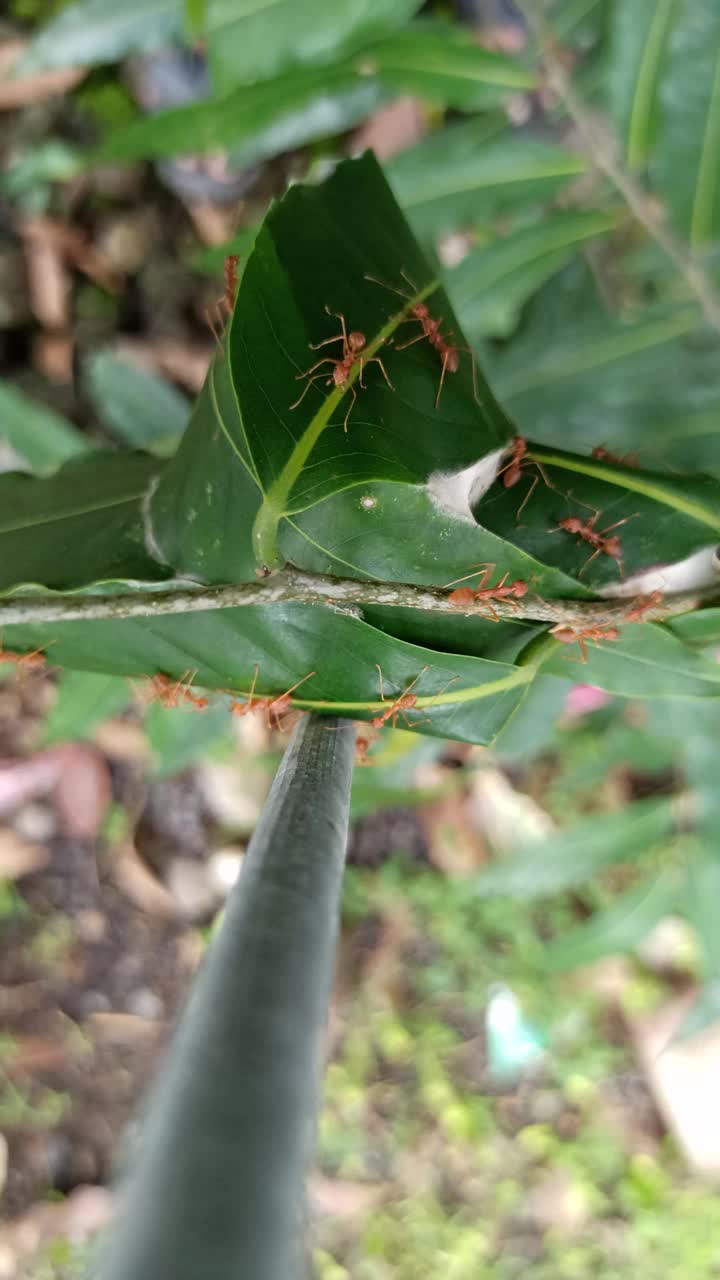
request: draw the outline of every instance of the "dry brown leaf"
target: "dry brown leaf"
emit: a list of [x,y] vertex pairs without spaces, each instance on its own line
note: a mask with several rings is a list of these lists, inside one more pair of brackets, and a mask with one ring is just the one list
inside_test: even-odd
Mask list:
[[42,332],[35,335],[32,344],[32,362],[37,371],[51,382],[62,385],[72,382],[73,374],[73,360],[74,342],[71,336],[65,333],[53,332]]
[[87,68],[61,68],[45,70],[28,75],[12,78],[12,68],[16,65],[27,46],[27,42],[20,40],[6,40],[0,46],[0,110],[10,110],[34,104],[51,96],[57,96],[68,92],[78,84],[87,74]]
[[172,894],[152,872],[141,858],[132,844],[128,843],[115,849],[111,863],[112,874],[116,884],[137,907],[151,915],[166,919],[175,920],[182,919],[182,913],[178,904]]
[[357,131],[353,140],[353,149],[358,152],[371,148],[380,160],[387,159],[418,142],[427,131],[427,117],[419,100],[408,95],[397,99],[389,105],[374,113]]
[[30,799],[48,794],[56,784],[60,770],[60,762],[54,752],[43,751],[23,760],[0,760],[0,815],[7,815]]
[[190,343],[172,339],[136,340],[125,338],[114,345],[113,352],[117,357],[134,362],[141,368],[161,373],[173,379],[196,394],[203,386],[211,359],[216,352],[213,344]]
[[352,1218],[366,1213],[377,1205],[386,1191],[382,1185],[327,1178],[317,1173],[312,1175],[309,1181],[310,1197],[314,1211],[319,1215],[330,1216],[338,1218]]
[[112,795],[110,777],[108,767],[99,752],[89,744],[73,743],[55,749],[62,765],[55,790],[57,809],[65,834],[76,839],[92,839],[98,835],[111,801]]
[[0,828],[0,881],[14,881],[34,872],[45,866],[49,860],[49,852],[43,845],[27,840],[18,833],[8,828]]

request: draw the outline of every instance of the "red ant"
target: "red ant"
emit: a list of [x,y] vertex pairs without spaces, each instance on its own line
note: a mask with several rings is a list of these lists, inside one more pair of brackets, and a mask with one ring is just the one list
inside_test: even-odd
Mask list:
[[536,466],[539,474],[535,476],[526,495],[516,513],[516,520],[518,520],[524,508],[529,501],[541,476],[548,488],[555,490],[555,486],[549,481],[547,474],[541,463],[527,457],[528,448],[526,439],[520,436],[515,436],[511,445],[512,453],[509,461],[498,472],[496,477],[503,476],[502,484],[506,488],[514,487],[521,479],[523,466]]
[[[325,378],[325,372],[313,375],[315,370],[328,363],[333,365],[332,373],[325,381],[325,385],[334,384],[336,388],[345,387],[355,363],[359,363],[359,384],[364,390],[363,373],[364,366],[375,362],[379,365],[388,386],[394,391],[394,387],[380,358],[375,356],[368,359],[361,354],[366,346],[366,337],[362,332],[356,331],[347,332],[344,314],[332,312],[327,305],[324,310],[330,315],[336,316],[341,322],[342,332],[317,344],[310,344],[310,349],[315,350],[342,340],[343,348],[342,358],[327,357],[320,360],[303,373],[298,374],[296,378],[307,378],[308,382],[298,400],[288,407],[292,410],[298,407],[312,384],[319,379]],[[349,386],[352,399],[344,420],[344,431],[348,429],[348,420],[357,398],[354,387]]]
[[595,459],[629,467],[638,467],[638,458],[637,454],[630,454],[623,456],[616,455],[607,450],[602,446],[595,446],[591,452],[591,457]]
[[[494,619],[499,621],[499,615],[492,605],[492,600],[506,600],[516,607],[515,601],[524,597],[528,590],[528,583],[520,579],[508,583],[509,572],[506,572],[495,586],[489,586],[488,581],[496,565],[492,562],[486,566],[478,566],[483,569],[476,589],[462,588],[452,592],[448,598],[450,603],[463,608],[474,602],[481,602],[485,603]],[[456,581],[462,582],[476,575],[472,573]]]
[[[408,321],[416,321],[422,326],[422,332],[402,345],[397,346],[396,350],[403,350],[426,338],[442,359],[442,369],[434,409],[438,408],[446,372],[456,373],[459,368],[461,352],[470,355],[472,366],[473,392],[476,403],[482,406],[477,387],[477,375],[475,357],[471,348],[460,346],[449,341],[454,336],[452,330],[445,335],[440,332],[444,320],[433,318],[425,302],[412,303],[412,296],[399,289],[367,274],[366,279],[392,291],[410,303]],[[404,272],[401,273],[413,292],[417,292],[412,282]]]
[[644,597],[642,596],[638,597],[633,606],[625,615],[625,621],[630,622],[641,622],[645,621],[645,616],[648,611],[660,607],[663,603],[664,599],[662,591],[657,590]]
[[[405,712],[415,707],[419,696],[409,692],[418,682],[428,669],[426,665],[418,675],[406,688],[403,693],[379,714],[371,719],[371,726],[375,729],[381,729],[387,721],[391,721],[392,727],[396,729],[398,714],[402,716],[409,728],[410,723]],[[384,704],[387,700],[385,696],[382,673],[380,665],[376,664],[379,675],[381,700]]]
[[595,530],[595,525],[601,514],[599,510],[595,510],[593,515],[590,519],[583,521],[580,517],[574,516],[565,517],[559,521],[558,528],[575,535],[593,547],[593,551],[580,570],[578,576],[582,575],[588,564],[599,554],[605,554],[617,562],[620,576],[624,577],[621,540],[619,536],[607,537],[607,533],[634,518],[634,514],[624,518],[607,527],[603,530]]
[[581,651],[581,662],[587,662],[587,656],[586,641],[617,641],[621,637],[618,628],[611,626],[590,626],[578,629],[567,623],[559,623],[549,631],[560,643],[567,644],[578,643]]
[[[238,270],[240,255],[229,255],[225,258],[224,267],[225,290],[223,295],[214,303],[214,309],[220,318],[223,306],[230,317],[233,312],[239,279]],[[220,335],[208,310],[206,316],[210,329],[218,344],[221,345]]]
[[38,649],[26,654],[21,654],[10,651],[0,650],[0,662],[12,662],[16,663],[19,669],[27,670],[41,667],[45,665],[46,661],[43,651]]
[[166,708],[176,708],[182,701],[191,703],[196,709],[203,710],[209,706],[209,698],[196,695],[192,692],[191,685],[196,673],[188,670],[176,682],[162,672],[150,677],[150,701],[157,701]]
[[232,700],[230,706],[232,714],[240,717],[262,710],[266,711],[268,727],[277,729],[281,728],[281,720],[292,707],[292,699],[290,695],[307,680],[317,674],[314,670],[298,681],[282,694],[273,696],[266,696],[255,698],[254,693],[259,672],[259,667],[256,663],[249,695],[245,701]]
[[39,648],[27,653],[23,654],[12,651],[7,651],[0,647],[0,662],[5,663],[15,662],[19,671],[26,671],[34,669],[38,669],[46,665],[46,657],[43,649]]

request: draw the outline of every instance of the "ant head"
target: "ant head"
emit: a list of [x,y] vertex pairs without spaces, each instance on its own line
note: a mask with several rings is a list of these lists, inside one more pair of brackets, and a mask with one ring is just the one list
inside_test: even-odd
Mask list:
[[366,337],[362,332],[356,331],[351,331],[348,336],[348,345],[351,351],[358,352],[364,348],[366,343]]
[[578,516],[569,516],[559,520],[559,527],[571,533],[579,533],[583,527],[583,522]]
[[528,590],[528,582],[521,580],[515,580],[511,585],[512,594],[516,598],[521,598],[525,596]]
[[599,638],[612,641],[617,641],[620,637],[620,633],[617,627],[609,626],[601,630],[601,634]]
[[425,319],[430,315],[428,307],[425,303],[418,303],[413,309],[415,317],[420,320]]

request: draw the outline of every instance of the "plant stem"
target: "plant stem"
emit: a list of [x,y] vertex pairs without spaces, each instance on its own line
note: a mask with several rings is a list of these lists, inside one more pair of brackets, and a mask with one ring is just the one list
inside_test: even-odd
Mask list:
[[538,15],[533,0],[523,5],[524,14],[537,39],[549,86],[558,96],[575,126],[595,167],[605,174],[622,196],[634,217],[671,260],[700,304],[707,323],[720,333],[720,299],[701,264],[667,226],[663,211],[624,168],[620,160],[618,143],[606,120],[599,121],[585,106],[576,92],[568,74],[557,55],[552,31]]
[[[108,595],[15,596],[0,604],[0,627],[15,625],[38,625],[85,620],[149,617],[296,601],[308,603],[323,603],[361,615],[358,606],[365,604],[416,609],[437,614],[458,616],[458,606],[450,601],[449,590],[404,583],[345,579],[287,568],[257,582],[207,587],[186,587]],[[592,601],[561,599],[548,600],[529,594],[520,600],[492,600],[494,613],[503,618],[583,624],[621,623],[632,603],[627,599]],[[658,621],[685,612],[718,598],[720,583],[668,596],[647,611],[646,620]],[[485,618],[489,616],[487,605],[475,600],[459,612]]]
[[303,1177],[313,1143],[322,1039],[334,962],[354,749],[354,729],[348,721],[320,719],[310,715],[301,719],[277,774],[221,925],[197,980],[166,1067],[151,1098],[134,1175],[119,1220],[111,1234],[103,1280],[197,1280],[202,1277],[246,1277],[251,1280],[299,1280],[302,1274]]

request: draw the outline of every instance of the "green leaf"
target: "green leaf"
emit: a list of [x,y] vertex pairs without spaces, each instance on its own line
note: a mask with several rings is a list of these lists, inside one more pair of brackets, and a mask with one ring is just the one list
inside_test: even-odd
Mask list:
[[365,69],[379,76],[382,82],[398,92],[411,93],[467,112],[495,104],[510,92],[534,88],[538,76],[516,60],[480,47],[471,35],[455,26],[438,21],[424,20],[365,50],[358,58],[358,69]]
[[289,1278],[302,1272],[303,1175],[311,1152],[321,1050],[334,963],[348,814],[354,736],[349,725],[308,720],[300,725],[280,768],[218,931],[203,965],[170,1056],[152,1097],[129,1190],[101,1266],[106,1280],[195,1280],[199,1277]]
[[142,510],[143,501],[158,473],[158,462],[146,455],[102,453],[72,461],[44,480],[19,473],[0,475],[0,591],[33,582],[57,590],[67,590],[96,582],[117,579],[161,580],[168,572],[146,549]]
[[130,446],[145,449],[162,457],[173,453],[188,421],[190,410],[187,400],[178,390],[164,379],[114,355],[109,351],[99,351],[87,358],[84,369],[86,390],[99,416]]
[[[341,165],[322,187],[294,187],[267,217],[243,274],[224,354],[217,357],[179,452],[159,486],[152,508],[156,541],[173,564],[212,580],[249,575],[247,525],[255,517],[255,554],[261,564],[278,562],[277,536],[296,545],[295,532],[306,538],[310,561],[318,528],[307,513],[331,497],[347,491],[347,519],[354,523],[351,540],[362,527],[369,484],[385,481],[394,485],[393,495],[425,486],[432,474],[462,472],[503,443],[513,430],[478,372],[478,403],[474,399],[472,361],[466,353],[457,372],[445,379],[439,409],[435,404],[443,364],[426,340],[403,352],[388,343],[401,325],[407,342],[415,336],[418,322],[407,319],[410,302],[431,298],[431,312],[458,333],[451,309],[425,264],[373,157],[369,157]],[[331,375],[341,321],[325,307],[346,317],[348,329],[364,334],[365,388],[353,389],[360,367],[356,363],[345,382],[334,387]],[[376,573],[403,515],[387,501],[375,509],[376,539],[372,562],[358,571]],[[329,391],[317,381],[303,397],[306,370],[325,356],[310,345],[327,342]],[[316,551],[339,564],[350,557],[333,543]],[[460,532],[472,529],[468,502],[454,521]],[[407,290],[406,276],[416,293],[409,302],[379,280]],[[429,498],[420,491],[416,509],[428,513]],[[409,566],[399,558],[394,576],[402,578]],[[232,531],[220,530],[229,513]],[[440,514],[436,527],[453,523]],[[339,519],[335,508],[322,523]],[[179,502],[190,514],[181,521]],[[378,354],[384,369],[371,361]]]
[[113,132],[88,158],[93,165],[151,157],[230,149],[234,167],[241,168],[301,146],[317,138],[343,132],[376,109],[386,96],[377,78],[356,73],[349,64],[330,68],[307,68],[296,70],[275,80],[241,88],[227,96],[145,117]]
[[56,686],[56,700],[44,725],[43,743],[55,743],[88,737],[97,726],[126,707],[130,701],[131,695],[127,680],[116,675],[67,670],[61,673]]
[[[563,444],[587,453],[599,444],[621,455],[636,451],[646,466],[657,467],[667,460],[675,468],[705,470],[720,413],[720,348],[716,337],[700,329],[700,315],[694,307],[683,305],[652,307],[624,318],[609,317],[586,267],[575,262],[530,300],[517,335],[493,358],[490,367],[492,386],[516,419],[522,433],[553,444],[558,440],[558,421],[563,423]],[[697,429],[705,434],[697,440],[685,437],[688,414],[700,414]]]
[[394,157],[386,167],[387,175],[397,199],[419,237],[425,240],[519,207],[526,211],[535,203],[544,203],[573,177],[585,171],[588,162],[582,157],[538,139],[516,136],[508,130],[502,118],[487,117],[438,130],[423,141]]
[[216,94],[224,94],[239,84],[249,84],[286,74],[305,64],[337,62],[349,52],[383,36],[408,20],[421,5],[421,0],[337,0],[330,6],[325,0],[270,0],[260,5],[253,0],[208,0],[208,36],[210,67]]
[[25,74],[53,67],[83,66],[116,61],[132,51],[157,47],[181,34],[183,13],[182,0],[126,0],[119,6],[115,0],[77,0],[67,6],[37,34],[21,62],[18,73]]
[[714,0],[686,0],[673,6],[673,24],[659,88],[662,126],[657,134],[650,161],[651,179],[665,202],[678,228],[689,237],[693,248],[697,249],[715,240],[720,230],[720,10]]
[[167,708],[157,704],[150,707],[146,715],[144,725],[148,740],[154,759],[152,771],[155,776],[168,776],[180,771],[207,754],[209,748],[225,737],[229,737],[230,727],[230,716],[228,703],[218,702],[200,712],[190,705]]
[[[517,484],[505,489],[502,476],[475,505],[474,514],[479,523],[504,537],[514,528],[513,539],[526,552],[542,563],[551,563],[591,587],[616,585],[623,577],[659,565],[673,563],[713,543],[720,532],[720,481],[710,477],[674,477],[533,445],[527,455],[538,464],[525,466]],[[570,517],[593,522],[592,529],[619,538],[619,557],[595,549],[582,534],[562,528],[559,522]]]
[[679,0],[635,0],[630,4],[616,0],[611,6],[610,40],[607,62],[607,93],[608,103],[626,150],[628,166],[633,169],[644,168],[651,153],[658,127],[659,97],[669,37]]
[[446,273],[447,290],[465,331],[472,343],[485,336],[508,337],[516,327],[520,312],[529,297],[546,281],[570,261],[585,241],[613,230],[618,224],[617,215],[598,212],[559,212],[545,217],[541,223],[517,229],[470,253],[457,268]]
[[[3,628],[3,646],[12,649],[30,649],[52,642],[52,664],[134,677],[159,672],[178,678],[193,670],[196,687],[231,693],[239,699],[247,699],[257,667],[256,696],[278,696],[310,672],[316,673],[298,690],[293,705],[325,714],[344,713],[365,721],[384,712],[412,684],[418,702],[397,717],[399,728],[418,728],[421,732],[486,744],[492,741],[516,706],[534,675],[533,665],[518,666],[477,657],[442,653],[394,638],[358,619],[325,606],[291,603],[132,619],[114,619]],[[382,699],[378,665],[381,669],[386,702]]]
[[710,982],[720,984],[720,933],[717,928],[717,905],[720,893],[720,861],[716,846],[700,852],[691,861],[689,867],[689,888],[687,912],[689,920],[696,933],[701,950],[704,976]]
[[720,643],[720,607],[707,607],[696,612],[685,614],[675,618],[669,619],[665,626],[686,644],[701,647],[706,647]]
[[605,909],[595,912],[589,921],[550,941],[545,947],[543,957],[544,963],[550,971],[569,969],[590,964],[605,956],[633,951],[661,919],[677,913],[683,885],[674,869],[659,875],[655,875],[625,893]]
[[0,437],[6,440],[14,452],[38,473],[52,470],[71,458],[86,452],[93,447],[89,439],[81,434],[72,424],[38,401],[34,400],[10,383],[0,381]]
[[666,839],[672,834],[675,823],[672,800],[647,799],[636,802],[620,813],[596,814],[575,823],[551,838],[522,846],[503,858],[474,882],[475,891],[482,896],[504,896],[527,898],[554,893],[583,883],[602,868],[646,854],[650,847]]
[[557,653],[543,664],[543,673],[569,679],[569,670],[585,683],[592,683],[610,692],[630,697],[678,699],[720,696],[720,668],[687,648],[680,640],[663,626],[649,623],[621,626],[619,641],[586,642],[587,661],[582,663],[578,645],[557,644]]
[[[537,593],[571,598],[586,594],[571,576],[546,565],[504,539],[439,504],[425,487],[395,482],[369,482],[327,498],[284,522],[281,543],[285,559],[307,570],[345,576],[443,586],[471,573],[478,564],[502,566],[502,574],[532,583]],[[477,575],[464,585],[477,585]],[[424,532],[421,539],[416,537],[419,528]]]

